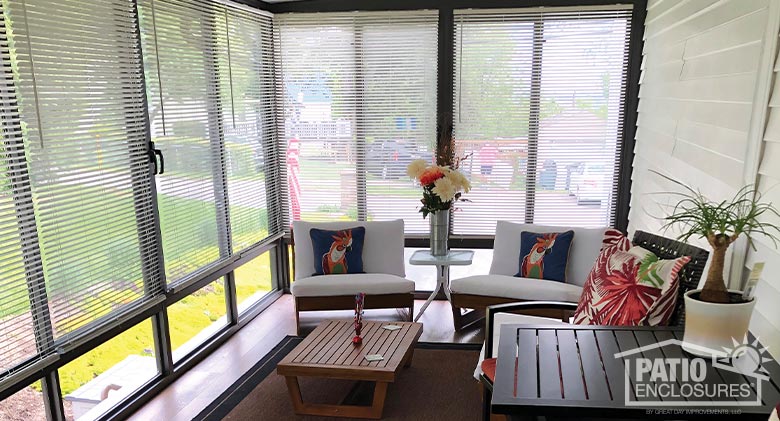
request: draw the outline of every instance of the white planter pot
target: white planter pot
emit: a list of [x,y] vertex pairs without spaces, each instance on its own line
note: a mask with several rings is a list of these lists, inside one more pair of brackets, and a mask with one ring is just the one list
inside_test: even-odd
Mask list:
[[[685,307],[685,325],[683,349],[692,354],[702,356],[710,356],[714,352],[720,353],[727,349],[734,348],[733,339],[741,343],[748,331],[749,324],[755,304],[755,297],[750,302],[725,304],[704,302],[690,297],[702,291],[698,289],[687,292],[684,297]],[[742,294],[738,291],[729,291],[733,293]]]

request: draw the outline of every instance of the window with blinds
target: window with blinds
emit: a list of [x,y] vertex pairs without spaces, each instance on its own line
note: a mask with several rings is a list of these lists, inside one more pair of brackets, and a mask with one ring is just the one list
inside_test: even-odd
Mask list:
[[2,124],[2,153],[0,157],[0,251],[0,298],[1,370],[7,374],[26,363],[54,353],[54,349],[93,333],[99,323],[114,322],[125,313],[155,299],[162,291],[154,224],[150,166],[147,147],[142,64],[134,3],[122,0],[59,1],[29,0],[1,3],[0,59],[5,70],[0,88]]
[[555,8],[499,10],[456,10],[454,50],[454,135],[459,153],[470,156],[463,167],[470,176],[474,188],[468,196],[471,202],[462,204],[453,217],[453,233],[467,235],[494,235],[496,220],[567,226],[608,226],[614,223],[619,162],[622,139],[631,15],[629,5],[586,8]]
[[230,222],[233,251],[239,251],[264,240],[280,231],[282,218],[280,202],[281,184],[281,171],[279,167],[275,127],[273,40],[273,23],[271,17],[226,7],[227,16],[229,67],[229,95],[225,95],[224,102],[231,105],[223,107],[224,133],[227,157],[227,169],[226,180],[229,197]]
[[291,219],[320,220],[342,219],[361,220],[404,219],[407,233],[428,233],[427,223],[418,212],[421,192],[406,175],[406,166],[415,158],[433,162],[436,140],[436,105],[438,12],[416,11],[412,12],[377,12],[289,14],[275,16],[279,82],[277,101],[279,105],[279,138],[287,152],[287,173]]
[[281,217],[278,205],[280,188],[274,126],[272,21],[270,16],[242,8],[193,0],[139,0],[152,140],[165,158],[165,172],[156,177],[158,203],[168,284],[180,282],[219,264],[248,247],[272,238],[280,231]]

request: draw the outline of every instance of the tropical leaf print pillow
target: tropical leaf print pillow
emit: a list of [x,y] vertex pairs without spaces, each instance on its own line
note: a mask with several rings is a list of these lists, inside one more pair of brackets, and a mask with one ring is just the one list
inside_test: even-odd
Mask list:
[[583,288],[583,292],[574,316],[574,324],[623,326],[633,326],[644,325],[655,326],[668,324],[674,310],[678,294],[679,283],[678,272],[691,259],[686,256],[671,260],[661,260],[651,252],[636,245],[625,250],[627,239],[618,241],[616,246],[603,248]]
[[362,253],[365,236],[365,227],[355,227],[335,231],[312,228],[310,234],[314,256],[314,275],[341,274],[363,273],[363,266]]

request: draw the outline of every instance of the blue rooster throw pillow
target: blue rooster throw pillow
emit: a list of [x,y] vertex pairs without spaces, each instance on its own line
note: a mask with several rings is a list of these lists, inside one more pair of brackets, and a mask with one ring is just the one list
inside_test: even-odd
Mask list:
[[363,273],[362,253],[365,236],[365,227],[355,227],[341,230],[324,230],[313,228],[310,231],[314,256],[315,275]]
[[566,270],[568,262],[569,253],[574,236],[574,232],[570,230],[562,233],[545,233],[521,232],[520,253],[520,271],[514,276],[519,277],[541,279],[562,282],[566,282]]

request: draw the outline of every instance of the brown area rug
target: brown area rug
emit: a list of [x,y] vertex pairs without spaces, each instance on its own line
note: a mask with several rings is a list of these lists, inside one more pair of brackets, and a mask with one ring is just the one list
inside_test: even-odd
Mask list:
[[[480,395],[478,384],[473,377],[473,371],[478,358],[479,344],[448,344],[418,343],[411,367],[402,370],[394,383],[390,383],[382,419],[391,420],[480,420]],[[342,419],[294,415],[284,378],[275,373],[276,364],[300,342],[301,338],[287,337],[262,360],[200,414],[195,420],[305,420]],[[299,378],[304,401],[320,403],[336,403],[366,405],[370,404],[373,391],[373,383],[331,379]]]

